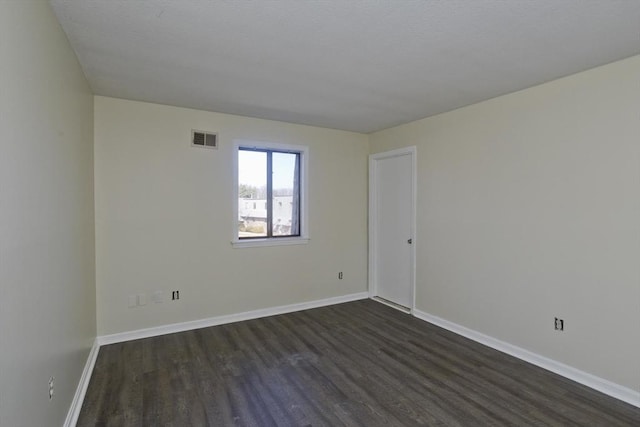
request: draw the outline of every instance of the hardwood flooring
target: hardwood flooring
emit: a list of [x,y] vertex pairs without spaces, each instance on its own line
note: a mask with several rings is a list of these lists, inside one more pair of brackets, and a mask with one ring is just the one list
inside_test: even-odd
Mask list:
[[78,426],[413,426],[640,426],[640,410],[581,385],[370,300],[364,300],[339,305],[105,346],[101,348],[79,418]]

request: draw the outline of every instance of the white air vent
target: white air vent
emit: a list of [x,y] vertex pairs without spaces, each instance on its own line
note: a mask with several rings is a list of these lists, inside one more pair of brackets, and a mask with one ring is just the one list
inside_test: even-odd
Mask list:
[[192,130],[192,145],[195,146],[211,148],[218,148],[217,134],[200,131],[196,130]]

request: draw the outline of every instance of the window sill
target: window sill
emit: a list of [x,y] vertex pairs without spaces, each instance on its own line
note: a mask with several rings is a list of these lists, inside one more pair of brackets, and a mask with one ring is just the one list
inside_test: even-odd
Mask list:
[[307,237],[296,237],[294,238],[279,238],[261,239],[239,240],[233,240],[231,243],[234,248],[261,247],[276,246],[295,245],[306,244],[311,240]]

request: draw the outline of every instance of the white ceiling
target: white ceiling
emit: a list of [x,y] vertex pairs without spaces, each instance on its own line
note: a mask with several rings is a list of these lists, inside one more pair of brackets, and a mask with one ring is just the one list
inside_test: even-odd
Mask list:
[[95,94],[367,133],[444,112],[640,53],[640,0],[402,0],[252,1],[154,0],[140,1],[106,0],[51,0],[54,10],[67,34]]

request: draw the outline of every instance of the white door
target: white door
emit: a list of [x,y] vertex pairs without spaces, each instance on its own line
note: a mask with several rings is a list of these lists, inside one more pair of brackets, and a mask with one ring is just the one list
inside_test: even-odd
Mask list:
[[370,294],[408,308],[413,309],[414,277],[414,204],[415,187],[414,171],[415,147],[371,155],[370,163]]

